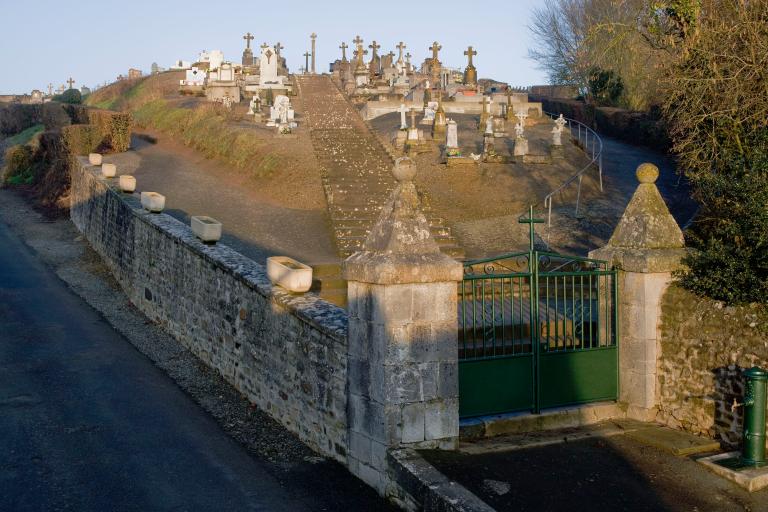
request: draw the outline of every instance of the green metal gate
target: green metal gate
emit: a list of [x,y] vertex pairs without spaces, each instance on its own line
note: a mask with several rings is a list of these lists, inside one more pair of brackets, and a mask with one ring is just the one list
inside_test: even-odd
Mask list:
[[518,411],[540,412],[544,408],[618,399],[618,344],[617,273],[603,261],[574,257],[534,250],[534,223],[542,222],[533,218],[532,209],[529,218],[519,221],[530,224],[530,246],[528,252],[509,254],[500,257],[465,262],[465,278],[459,286],[459,361],[460,417],[469,417]]

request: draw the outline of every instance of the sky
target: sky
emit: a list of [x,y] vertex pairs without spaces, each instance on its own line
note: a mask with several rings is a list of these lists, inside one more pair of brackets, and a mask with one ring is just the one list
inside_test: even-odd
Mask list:
[[17,0],[0,0],[2,19],[0,46],[13,66],[5,66],[0,74],[0,94],[27,94],[33,89],[47,90],[49,82],[56,88],[72,76],[76,87],[96,85],[112,81],[132,67],[148,72],[153,61],[166,68],[179,59],[193,61],[201,50],[222,49],[225,59],[239,63],[245,42],[241,37],[247,32],[254,34],[253,47],[280,42],[290,70],[297,73],[304,62],[303,53],[310,48],[309,33],[317,33],[317,72],[327,72],[329,63],[340,57],[339,46],[343,40],[348,44],[359,34],[368,46],[373,39],[381,45],[380,54],[396,51],[395,44],[405,42],[415,64],[430,55],[429,48],[434,40],[441,44],[440,60],[447,66],[463,68],[467,63],[463,51],[471,44],[479,54],[473,59],[480,78],[492,78],[516,85],[546,84],[545,76],[527,56],[532,41],[528,27],[531,10],[544,0],[516,0],[491,6],[476,0],[409,1],[393,0],[322,1],[294,0],[264,2],[220,0],[138,0],[114,2],[110,0],[79,0],[75,2],[39,0],[31,4]]

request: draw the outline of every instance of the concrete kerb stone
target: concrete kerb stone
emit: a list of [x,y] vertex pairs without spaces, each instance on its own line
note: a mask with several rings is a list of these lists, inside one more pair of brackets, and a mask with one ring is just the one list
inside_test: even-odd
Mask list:
[[[495,510],[471,492],[456,482],[450,480],[430,464],[415,450],[407,448],[388,451],[387,458],[394,482],[410,496],[417,500],[421,510],[428,512],[436,511],[445,512],[491,512]],[[406,503],[400,503],[408,508],[412,508]]]

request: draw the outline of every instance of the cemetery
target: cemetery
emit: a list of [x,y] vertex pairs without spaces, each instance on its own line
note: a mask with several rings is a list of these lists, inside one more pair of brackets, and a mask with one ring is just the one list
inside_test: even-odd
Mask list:
[[[363,502],[409,510],[479,511],[575,507],[682,510],[761,509],[768,495],[766,309],[758,294],[729,288],[763,286],[756,278],[721,280],[712,276],[728,250],[697,238],[713,217],[706,185],[728,198],[764,197],[764,189],[746,187],[750,173],[762,176],[760,152],[743,151],[737,159],[691,149],[683,128],[671,120],[657,139],[648,124],[655,113],[621,115],[598,103],[593,72],[588,101],[574,84],[518,87],[485,74],[483,48],[467,34],[459,50],[436,39],[429,45],[361,33],[333,45],[336,55],[324,55],[324,32],[307,32],[299,63],[291,43],[267,39],[255,28],[231,36],[243,50],[239,57],[215,48],[180,58],[166,69],[153,62],[150,74],[134,68],[105,87],[75,89],[72,75],[61,88],[8,96],[0,106],[0,223],[32,234],[58,228],[67,236],[41,251],[61,280],[112,324],[116,309],[124,309],[164,335],[211,379],[230,390],[248,407],[308,451],[301,472],[317,462],[368,487],[351,492]],[[755,158],[749,173],[738,173],[736,192],[716,176],[689,174],[706,154],[726,170]],[[9,210],[17,192],[54,226],[30,228]],[[49,256],[58,251],[83,254],[94,285],[73,284],[78,274]],[[760,206],[733,214],[757,219],[748,233],[730,234],[753,240],[756,262],[764,255]],[[94,291],[101,279],[119,301],[112,304]],[[229,410],[215,419],[227,432],[235,423]],[[185,376],[176,380],[182,390],[206,387]],[[543,475],[576,489],[555,493]],[[138,347],[155,364],[163,355]],[[539,9],[539,14],[568,1],[559,0]],[[639,134],[650,140],[644,147],[631,139]],[[721,287],[731,294],[703,293]]]

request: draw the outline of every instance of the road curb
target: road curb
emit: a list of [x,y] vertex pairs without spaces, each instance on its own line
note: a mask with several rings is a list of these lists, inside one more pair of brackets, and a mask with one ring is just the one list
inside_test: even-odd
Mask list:
[[470,491],[458,483],[450,480],[422,457],[417,451],[407,448],[389,451],[387,458],[395,482],[419,504],[420,508],[426,512],[494,512],[495,510]]

